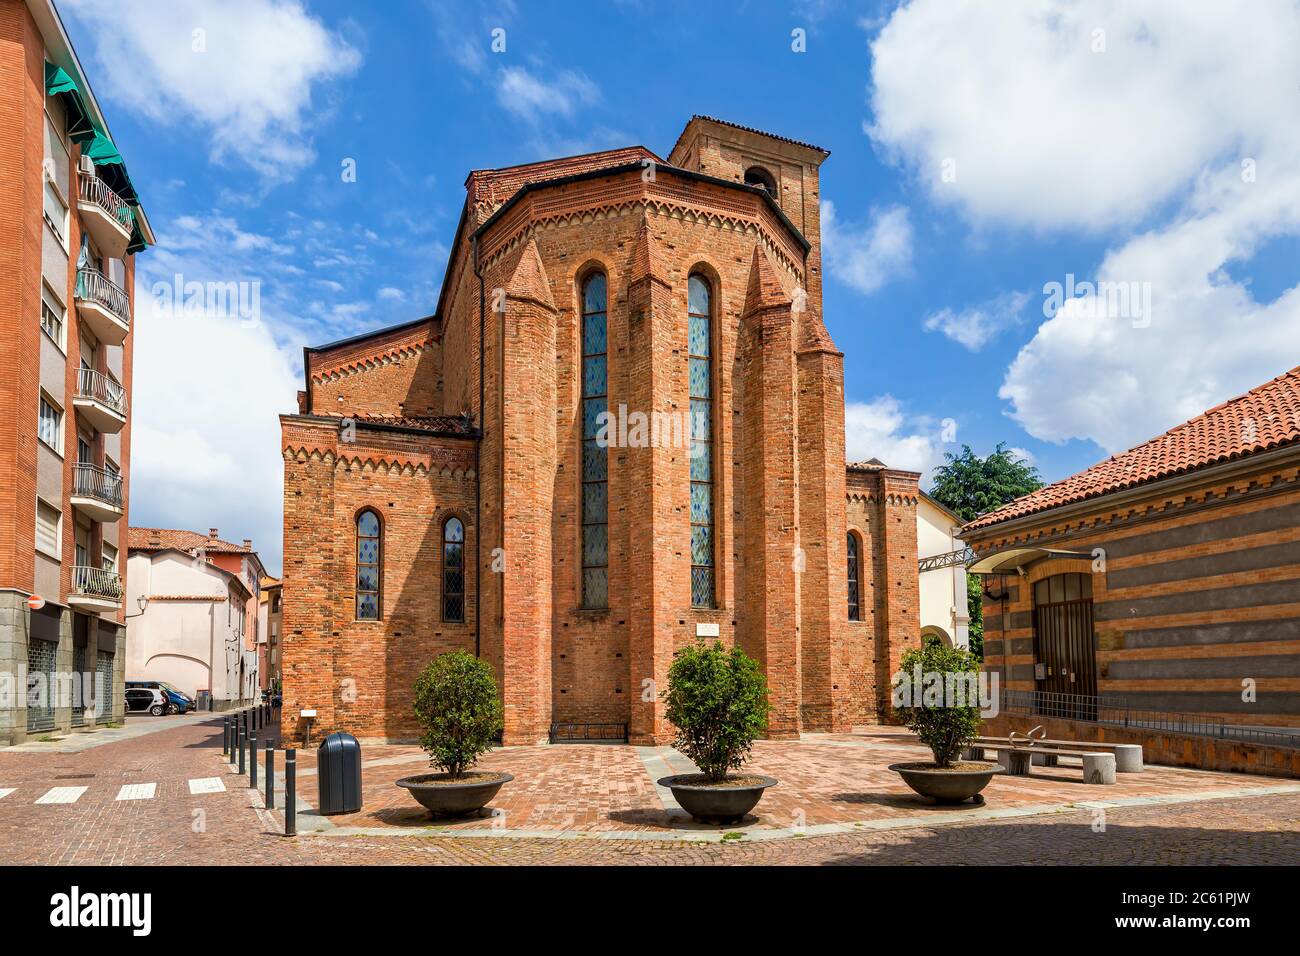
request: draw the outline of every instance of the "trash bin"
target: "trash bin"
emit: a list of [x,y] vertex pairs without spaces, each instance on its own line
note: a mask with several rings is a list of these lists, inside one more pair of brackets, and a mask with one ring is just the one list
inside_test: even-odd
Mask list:
[[331,815],[358,812],[362,803],[361,763],[359,742],[351,734],[336,732],[328,735],[318,747],[317,763],[318,773],[318,812],[323,815]]

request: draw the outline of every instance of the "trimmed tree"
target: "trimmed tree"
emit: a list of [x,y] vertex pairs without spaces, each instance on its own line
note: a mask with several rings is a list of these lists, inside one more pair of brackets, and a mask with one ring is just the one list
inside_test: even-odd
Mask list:
[[765,678],[757,663],[738,647],[726,649],[720,641],[710,646],[701,641],[681,649],[670,667],[666,700],[666,717],[678,729],[674,746],[696,764],[709,782],[722,782],[730,770],[739,769],[750,752],[753,743],[765,730],[770,709]]
[[[930,495],[967,522],[1042,487],[1043,483],[1037,470],[1024,459],[1018,457],[1003,443],[999,443],[992,454],[982,459],[975,455],[969,445],[964,445],[960,454],[945,453],[946,463],[935,469]],[[978,576],[967,576],[970,649],[979,659],[983,657],[982,587]]]
[[[959,706],[949,706],[956,701],[940,700],[937,706],[926,706],[923,701],[913,701],[913,706],[896,708],[906,728],[917,734],[921,741],[931,749],[935,764],[940,768],[951,766],[966,746],[979,734],[981,723],[979,700]],[[957,683],[967,688],[974,688],[979,666],[978,660],[966,650],[933,644],[907,650],[902,656],[900,669],[909,681],[918,665],[924,681],[930,680],[932,675],[939,675],[943,690]],[[949,680],[949,674],[958,675],[957,680]]]
[[416,680],[414,710],[423,730],[420,740],[421,747],[430,755],[432,765],[447,773],[451,779],[460,779],[482,754],[488,751],[503,727],[502,709],[492,671],[487,663],[463,651],[443,654],[429,664]]

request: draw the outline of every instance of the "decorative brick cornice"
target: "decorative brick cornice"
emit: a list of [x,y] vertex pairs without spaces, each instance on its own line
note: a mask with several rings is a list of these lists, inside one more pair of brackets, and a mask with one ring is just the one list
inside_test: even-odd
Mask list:
[[311,375],[311,381],[316,384],[335,382],[352,375],[399,363],[404,360],[415,358],[438,341],[436,337],[428,337],[422,341],[388,349],[384,351],[348,362],[338,366],[315,371]]
[[398,474],[408,476],[437,476],[470,481],[477,478],[475,467],[457,461],[452,457],[438,454],[440,448],[420,457],[377,453],[355,454],[341,454],[330,448],[302,445],[285,447],[281,452],[285,462],[320,463],[334,470],[371,472],[383,474]]
[[803,262],[773,238],[772,233],[758,220],[732,213],[725,213],[654,197],[641,198],[612,201],[532,217],[521,215],[509,225],[489,252],[484,252],[483,267],[485,271],[543,230],[581,225],[616,217],[639,214],[651,214],[754,236],[771,257],[791,274],[798,283],[803,284]]

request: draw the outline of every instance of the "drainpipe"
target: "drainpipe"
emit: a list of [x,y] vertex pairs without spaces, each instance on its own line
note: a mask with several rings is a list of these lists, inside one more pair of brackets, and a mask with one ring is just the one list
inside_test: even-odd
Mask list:
[[478,341],[479,357],[478,422],[476,444],[476,464],[475,538],[476,548],[475,594],[475,658],[481,657],[482,532],[481,514],[482,457],[482,442],[484,431],[484,413],[485,391],[484,376],[485,366],[485,290],[479,255],[478,237],[471,239],[475,274],[478,279],[479,289],[479,334]]

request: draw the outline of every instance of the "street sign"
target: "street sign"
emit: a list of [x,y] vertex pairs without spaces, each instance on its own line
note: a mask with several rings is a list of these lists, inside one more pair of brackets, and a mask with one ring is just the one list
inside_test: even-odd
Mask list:
[[31,610],[38,611],[42,609],[45,605],[45,599],[38,595],[31,595],[28,599],[28,605]]

